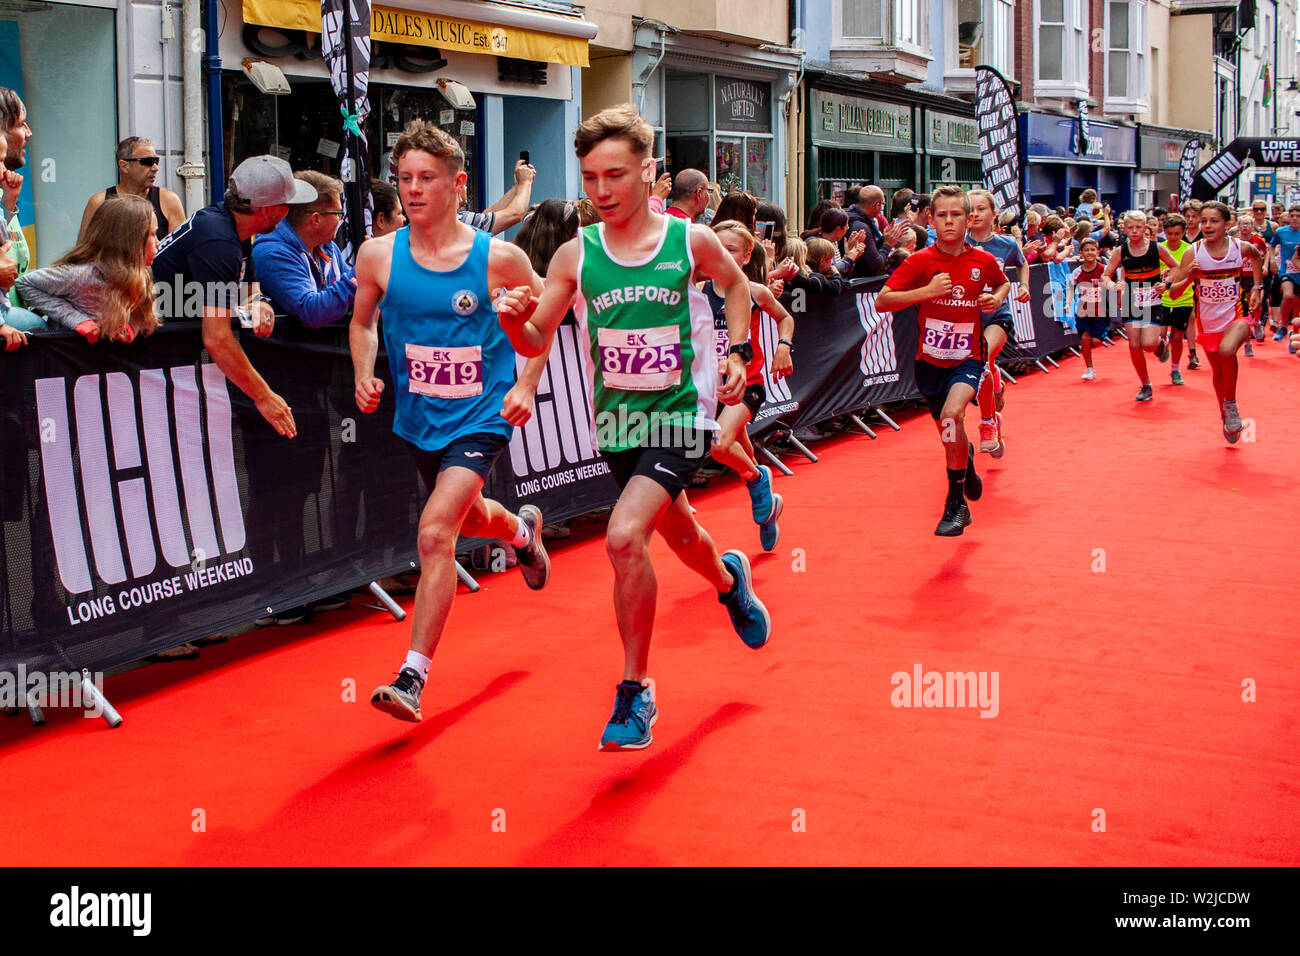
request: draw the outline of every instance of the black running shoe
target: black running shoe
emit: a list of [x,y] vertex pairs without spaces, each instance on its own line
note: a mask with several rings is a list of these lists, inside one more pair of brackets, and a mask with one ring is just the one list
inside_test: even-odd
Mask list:
[[973,522],[968,505],[964,497],[956,502],[948,501],[945,506],[944,514],[935,531],[936,536],[960,536],[965,528]]
[[403,668],[396,679],[392,684],[379,687],[372,693],[371,702],[374,707],[399,719],[411,722],[420,722],[422,718],[420,707],[420,697],[425,683],[412,668]]
[[549,578],[550,560],[543,543],[542,532],[543,523],[541,510],[533,505],[524,505],[519,512],[519,519],[528,525],[530,532],[530,541],[527,546],[514,549],[518,558],[519,568],[529,589],[539,590],[545,587]]
[[1194,370],[1199,368],[1201,365],[1196,353],[1193,349],[1189,354],[1189,360],[1187,366],[1188,370]]

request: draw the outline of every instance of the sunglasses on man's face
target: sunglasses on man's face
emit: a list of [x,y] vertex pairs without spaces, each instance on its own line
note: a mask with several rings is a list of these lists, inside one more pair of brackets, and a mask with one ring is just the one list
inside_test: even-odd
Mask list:
[[153,167],[158,165],[160,161],[160,157],[156,156],[150,156],[152,157],[130,158],[126,160],[127,162],[138,163],[146,167]]

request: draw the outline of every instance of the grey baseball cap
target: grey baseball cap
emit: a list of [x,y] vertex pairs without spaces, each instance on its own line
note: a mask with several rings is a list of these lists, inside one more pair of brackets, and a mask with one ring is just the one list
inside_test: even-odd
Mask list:
[[317,190],[309,184],[294,178],[293,172],[287,161],[271,155],[261,155],[245,159],[231,174],[230,181],[239,195],[255,208],[289,204],[310,203],[318,198]]

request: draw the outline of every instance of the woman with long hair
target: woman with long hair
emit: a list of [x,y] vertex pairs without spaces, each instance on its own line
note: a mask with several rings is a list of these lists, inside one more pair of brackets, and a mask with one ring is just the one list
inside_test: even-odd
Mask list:
[[713,222],[718,223],[726,221],[740,222],[751,234],[755,233],[756,225],[758,202],[754,197],[746,193],[736,191],[728,194],[723,198],[714,215]]
[[153,280],[150,267],[158,249],[156,214],[146,198],[119,195],[98,206],[87,226],[83,240],[50,267],[30,271],[18,280],[19,293],[34,311],[44,313],[51,322],[75,330],[93,343],[103,338],[130,343],[137,334],[148,335],[161,323],[154,307]]
[[579,227],[579,216],[575,203],[559,199],[548,199],[543,202],[526,218],[513,242],[527,253],[534,269],[540,276],[545,277],[549,263],[559,247],[576,235]]
[[829,209],[836,209],[841,208],[833,200],[827,199],[819,202],[814,206],[809,215],[807,227],[800,236],[805,240],[811,237],[819,237],[821,233],[821,226],[824,213]]

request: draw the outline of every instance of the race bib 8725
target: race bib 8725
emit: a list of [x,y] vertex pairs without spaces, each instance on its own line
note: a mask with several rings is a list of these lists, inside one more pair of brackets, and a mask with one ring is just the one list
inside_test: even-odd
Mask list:
[[597,339],[604,383],[607,387],[633,391],[658,391],[674,387],[680,383],[682,367],[680,333],[676,326],[634,329],[599,328]]
[[458,399],[480,395],[483,390],[483,366],[480,346],[448,347],[432,347],[407,344],[405,350],[409,391],[414,394],[446,399]]
[[971,357],[971,345],[975,330],[975,323],[957,323],[947,322],[928,316],[922,334],[922,353],[936,359],[948,361],[965,359]]

